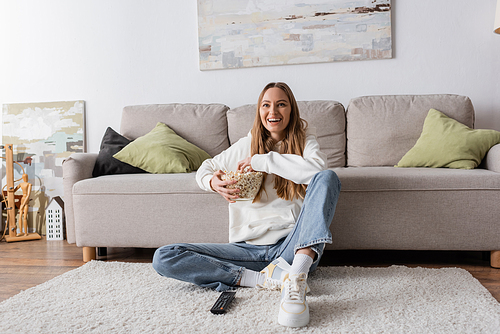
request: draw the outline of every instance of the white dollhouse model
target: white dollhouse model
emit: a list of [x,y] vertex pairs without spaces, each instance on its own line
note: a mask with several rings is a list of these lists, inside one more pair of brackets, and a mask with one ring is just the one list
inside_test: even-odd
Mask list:
[[64,240],[64,202],[59,196],[55,196],[57,197],[52,198],[45,210],[46,240]]

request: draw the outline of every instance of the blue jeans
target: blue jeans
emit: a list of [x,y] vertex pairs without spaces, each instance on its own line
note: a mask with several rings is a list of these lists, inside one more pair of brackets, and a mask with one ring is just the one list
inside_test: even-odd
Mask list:
[[202,287],[214,288],[218,291],[223,291],[237,285],[245,268],[255,271],[260,271],[276,258],[281,257],[291,264],[296,251],[302,248],[311,247],[317,254],[310,271],[312,272],[317,266],[322,255],[326,243],[333,243],[329,227],[333,218],[340,191],[341,184],[336,174],[329,169],[316,174],[308,185],[302,208],[294,228],[287,237],[283,238],[273,245],[253,245],[242,242],[237,243],[215,244],[206,243],[200,244],[176,244],[164,246],[156,250],[153,260],[153,267],[160,275],[195,284]]

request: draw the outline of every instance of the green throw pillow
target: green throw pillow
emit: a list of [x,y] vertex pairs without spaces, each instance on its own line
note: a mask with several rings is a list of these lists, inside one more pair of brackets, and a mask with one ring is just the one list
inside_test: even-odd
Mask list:
[[490,148],[496,144],[500,143],[500,132],[494,130],[472,129],[434,109],[430,109],[424,123],[423,130],[414,147],[407,152],[395,167],[443,167],[461,169],[472,169],[478,166]]
[[179,136],[165,124],[159,122],[154,129],[147,134],[134,140],[117,153],[113,155],[114,158],[151,173],[187,173],[197,170],[204,160],[211,158],[209,154]]

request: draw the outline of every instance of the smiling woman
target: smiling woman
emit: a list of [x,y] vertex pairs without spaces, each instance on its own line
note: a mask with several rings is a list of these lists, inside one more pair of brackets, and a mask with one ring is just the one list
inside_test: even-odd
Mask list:
[[[326,243],[331,243],[331,234],[329,226],[333,218],[340,190],[340,182],[335,172],[327,169],[326,155],[320,151],[315,132],[307,130],[307,123],[300,118],[298,105],[290,88],[284,83],[269,83],[260,93],[253,127],[249,135],[239,140],[226,150],[212,158],[205,160],[197,171],[196,180],[202,189],[216,192],[229,202],[229,244],[177,244],[160,247],[155,254],[152,264],[159,274],[222,291],[238,286],[253,287],[273,290],[283,288],[285,292],[281,301],[278,322],[284,326],[299,327],[307,325],[309,321],[309,309],[305,295],[307,288],[307,275],[317,267]],[[235,188],[236,180],[227,178],[232,172],[244,170],[261,172],[263,181],[258,193],[252,201],[238,201],[243,197],[244,189]]]
[[[303,155],[306,135],[307,122],[300,118],[299,109],[296,100],[292,91],[286,83],[280,82],[276,82],[267,84],[260,95],[257,106],[258,108],[253,127],[251,131],[252,136],[251,155],[265,154],[273,151],[275,146],[279,144],[279,153],[284,154],[288,154]],[[277,191],[279,197],[287,200],[297,197],[303,198],[306,189],[305,185],[297,184],[278,175],[274,176],[274,187]],[[255,200],[259,200],[262,193],[262,188],[257,195]]]

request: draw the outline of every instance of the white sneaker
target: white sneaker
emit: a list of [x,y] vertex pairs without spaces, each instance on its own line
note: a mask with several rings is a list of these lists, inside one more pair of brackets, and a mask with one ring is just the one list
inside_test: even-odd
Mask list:
[[309,308],[306,300],[307,278],[307,274],[301,273],[302,274],[287,275],[285,276],[282,290],[279,314],[278,319],[279,324],[290,327],[299,327],[306,326],[309,322]]
[[276,290],[280,290],[282,286],[284,277],[289,271],[291,267],[283,258],[279,257],[273,261],[265,268],[260,272],[266,275],[265,280],[262,284],[258,284],[256,287],[259,289]]

